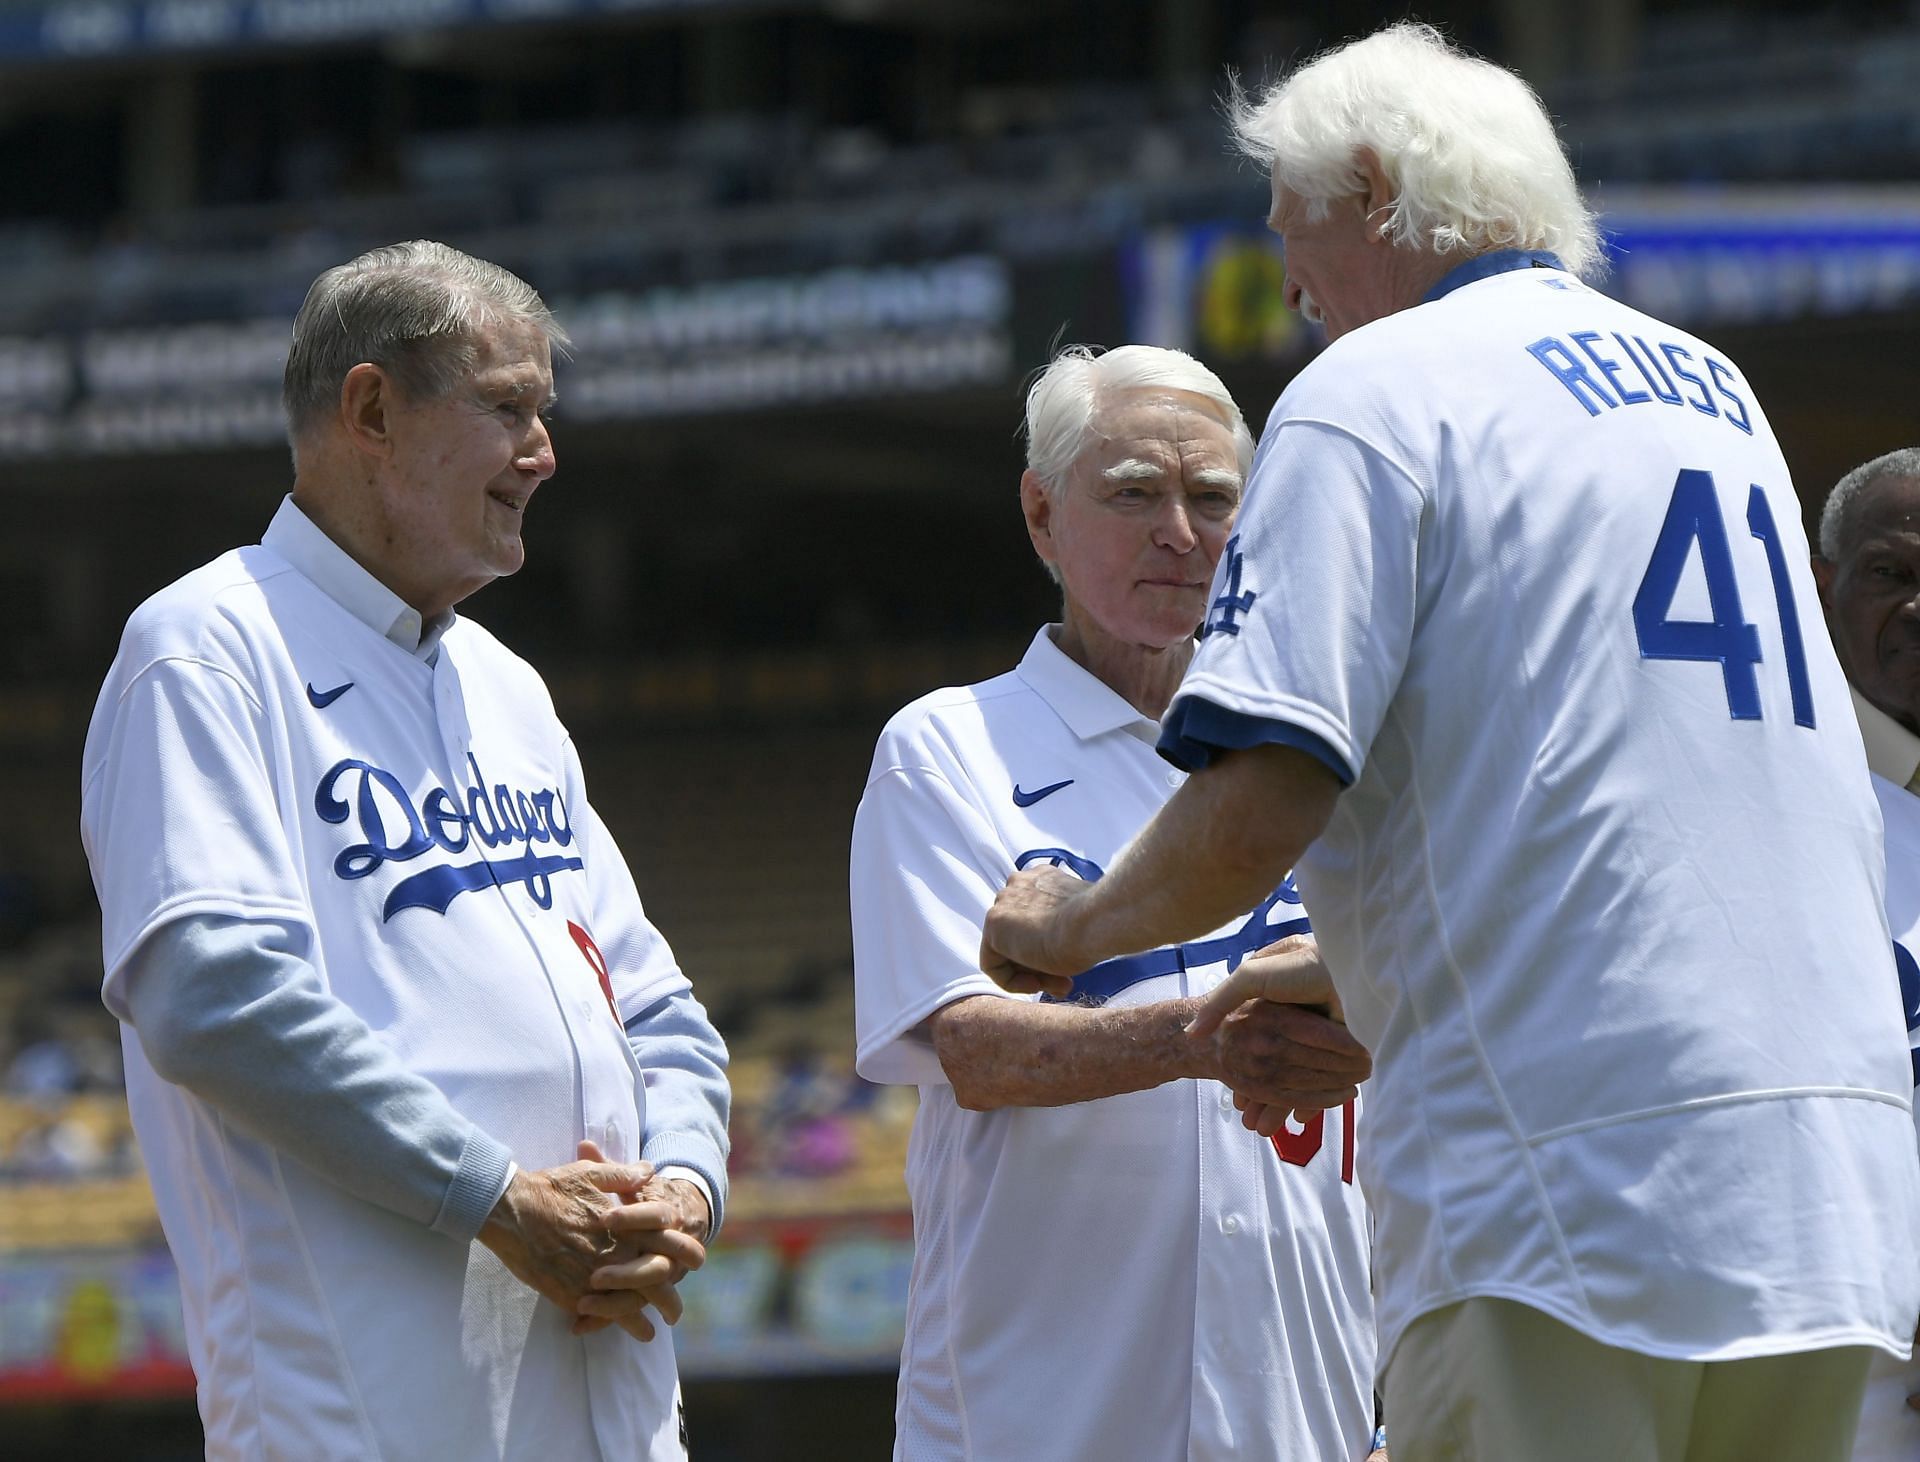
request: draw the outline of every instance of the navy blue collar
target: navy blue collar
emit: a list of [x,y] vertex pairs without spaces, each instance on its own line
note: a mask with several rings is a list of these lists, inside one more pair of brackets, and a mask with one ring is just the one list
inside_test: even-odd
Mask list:
[[1490,252],[1475,257],[1456,267],[1443,276],[1423,298],[1422,303],[1432,302],[1459,288],[1497,274],[1524,268],[1537,267],[1564,270],[1565,266],[1555,254],[1542,250],[1507,249]]

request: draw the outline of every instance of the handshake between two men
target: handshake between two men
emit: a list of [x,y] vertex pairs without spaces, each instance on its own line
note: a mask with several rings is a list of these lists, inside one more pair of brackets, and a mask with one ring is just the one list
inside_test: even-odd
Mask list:
[[[1371,1054],[1344,1026],[1338,1000],[1315,942],[1308,936],[1290,935],[1248,956],[1227,979],[1196,1001],[1187,1036],[1209,1048],[1214,1077],[1231,1090],[1245,1127],[1269,1138],[1282,1129],[1290,1112],[1306,1118],[1355,1098],[1359,1084],[1372,1073]],[[1076,902],[1092,885],[1061,869],[1042,865],[1015,873],[998,895],[984,922],[980,967],[1008,992],[1070,997],[1074,976],[1111,952],[1086,946],[1076,927]]]

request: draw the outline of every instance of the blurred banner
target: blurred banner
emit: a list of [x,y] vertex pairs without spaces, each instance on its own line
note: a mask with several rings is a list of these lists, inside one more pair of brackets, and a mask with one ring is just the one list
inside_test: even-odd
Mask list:
[[1274,362],[1302,362],[1323,344],[1320,333],[1287,308],[1284,300],[1285,266],[1278,238],[1255,221],[1153,230],[1126,251],[1123,275],[1128,295],[1129,339],[1187,351],[1218,367],[1253,359]]
[[1602,287],[1635,307],[1680,324],[1752,325],[1810,318],[1874,314],[1908,307],[1920,297],[1920,198],[1912,190],[1875,196],[1795,189],[1690,214],[1672,202],[1627,196],[1612,200],[1602,220],[1613,271]]
[[0,1402],[62,1402],[95,1397],[134,1399],[192,1394],[194,1381],[187,1359],[179,1286],[170,1256],[163,1250],[138,1254],[99,1252],[71,1255],[30,1254],[0,1260]]
[[[623,283],[551,296],[575,349],[559,371],[562,421],[596,422],[736,412],[1008,386],[1064,341],[1129,339],[1184,348],[1224,370],[1251,363],[1297,369],[1322,345],[1321,332],[1285,308],[1285,264],[1276,240],[1254,221],[1154,228],[1122,248],[1016,263],[989,253],[682,284]],[[1611,199],[1604,220],[1612,270],[1600,287],[1665,320],[1699,329],[1891,312],[1920,302],[1920,192],[1774,192],[1754,198],[1670,194]],[[278,393],[290,321],[234,299],[205,299],[177,323],[84,328],[66,333],[0,335],[0,460],[268,448],[284,439]]]
[[[1751,325],[1809,318],[1871,314],[1906,308],[1920,300],[1920,194],[1911,189],[1885,193],[1785,190],[1756,197],[1636,194],[1609,199],[1601,221],[1612,267],[1601,289],[1654,316],[1693,328]],[[1320,333],[1284,308],[1285,262],[1277,239],[1253,220],[1242,224],[1213,223],[1152,231],[1127,250],[1123,269],[1132,339],[1190,350],[1216,365],[1243,361],[1302,362],[1322,344]]]
[[[1014,278],[1005,262],[984,255],[686,286],[604,290],[549,301],[574,342],[557,375],[562,417],[585,421],[697,414],[882,397],[1000,383],[1013,372]],[[291,320],[258,318],[124,329],[101,328],[66,337],[0,337],[0,459],[274,446],[285,439],[280,392]]]
[[[674,1333],[683,1375],[692,1378],[893,1370],[900,1351],[912,1254],[911,1221],[905,1213],[732,1222],[702,1270],[686,1284],[686,1313]],[[140,1399],[192,1395],[194,1380],[188,1361],[177,1277],[169,1254],[164,1249],[136,1254],[17,1255],[0,1262],[0,1404],[64,1402],[92,1398]]]
[[910,1215],[890,1213],[865,1216],[729,1222],[724,1238],[686,1289],[687,1310],[674,1335],[683,1373],[693,1379],[845,1371],[893,1371],[900,1356],[913,1251]]
[[57,60],[340,41],[406,31],[441,30],[509,22],[547,21],[747,8],[743,0],[64,0],[14,0],[0,4],[0,59]]

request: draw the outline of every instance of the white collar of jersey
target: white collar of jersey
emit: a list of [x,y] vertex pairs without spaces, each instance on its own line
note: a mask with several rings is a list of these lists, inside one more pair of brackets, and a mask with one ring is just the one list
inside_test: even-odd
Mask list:
[[1863,697],[1857,690],[1850,687],[1869,766],[1872,771],[1898,786],[1907,787],[1920,769],[1920,737]]
[[262,538],[262,545],[273,550],[343,608],[397,646],[420,659],[432,662],[439,642],[455,618],[451,609],[424,626],[420,614],[358,563],[304,514],[289,495],[282,503]]
[[1119,694],[1060,650],[1053,637],[1060,626],[1048,625],[1039,629],[1017,669],[1018,674],[1060,717],[1079,739],[1086,741],[1115,730],[1125,730],[1151,744],[1157,744],[1159,725],[1139,711]]

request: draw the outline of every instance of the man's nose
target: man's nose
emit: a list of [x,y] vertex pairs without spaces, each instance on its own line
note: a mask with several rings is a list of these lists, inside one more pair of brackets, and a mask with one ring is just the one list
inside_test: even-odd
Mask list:
[[1301,287],[1290,277],[1285,280],[1283,287],[1283,301],[1287,309],[1295,313],[1300,313],[1303,294]]
[[515,465],[521,470],[533,473],[539,481],[544,481],[552,476],[557,466],[550,430],[544,418],[535,415],[531,429]]
[[1193,530],[1189,512],[1184,499],[1176,495],[1170,495],[1156,521],[1155,543],[1182,553],[1190,551],[1198,541]]

